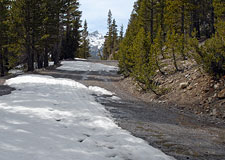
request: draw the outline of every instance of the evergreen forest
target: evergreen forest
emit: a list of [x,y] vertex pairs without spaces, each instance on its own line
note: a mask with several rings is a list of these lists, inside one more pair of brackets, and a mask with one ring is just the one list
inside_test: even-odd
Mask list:
[[144,90],[150,90],[159,95],[161,91],[157,91],[157,82],[154,78],[158,72],[163,75],[169,74],[163,69],[169,64],[164,62],[169,60],[174,66],[174,72],[182,72],[183,70],[178,63],[179,60],[184,61],[188,59],[194,59],[203,70],[217,79],[225,75],[225,1],[223,0],[142,0],[138,0],[134,5],[134,6],[124,38],[122,33],[120,39],[116,33],[117,31],[114,19],[112,22],[112,13],[109,11],[108,18],[108,32],[107,34],[103,53],[104,59],[109,58],[112,54],[114,59],[118,59],[119,61],[120,72],[125,75],[125,77],[131,76],[139,83],[140,83]]
[[8,0],[1,0],[0,3],[0,64],[1,76],[4,76],[8,70],[20,64],[27,64],[23,67],[28,71],[34,71],[37,67],[38,69],[49,66],[49,60],[54,61],[54,65],[58,65],[61,59],[72,59],[75,57],[82,57],[86,58],[89,54],[88,41],[87,37],[88,33],[87,28],[87,22],[84,23],[84,30],[81,29],[82,26],[81,17],[82,12],[78,9],[80,5],[78,0],[18,0],[14,1]]

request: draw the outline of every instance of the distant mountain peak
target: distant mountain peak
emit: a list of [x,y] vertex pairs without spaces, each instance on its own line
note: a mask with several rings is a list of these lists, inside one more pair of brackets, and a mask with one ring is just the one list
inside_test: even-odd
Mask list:
[[99,50],[101,51],[103,47],[104,42],[105,40],[103,35],[97,31],[96,31],[89,33],[90,48],[91,54],[93,58],[99,58],[98,56]]
[[100,33],[96,30],[97,31],[95,31],[90,34],[96,35]]

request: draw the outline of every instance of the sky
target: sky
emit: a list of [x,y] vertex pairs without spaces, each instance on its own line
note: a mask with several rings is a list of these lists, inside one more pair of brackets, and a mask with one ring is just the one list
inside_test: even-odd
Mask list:
[[89,32],[92,32],[97,30],[104,35],[107,31],[107,17],[109,9],[111,10],[113,16],[116,20],[118,26],[118,30],[120,30],[120,26],[123,24],[125,29],[124,30],[126,29],[133,7],[133,5],[136,0],[80,0],[80,5],[81,3],[80,9],[82,12],[82,20],[86,19],[88,24]]

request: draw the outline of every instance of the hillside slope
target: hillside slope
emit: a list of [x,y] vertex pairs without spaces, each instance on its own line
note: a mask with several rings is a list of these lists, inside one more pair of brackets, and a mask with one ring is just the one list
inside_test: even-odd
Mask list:
[[167,60],[166,60],[169,65],[163,68],[162,70],[166,71],[167,75],[160,75],[159,71],[155,79],[160,84],[159,88],[166,90],[165,94],[161,96],[157,96],[153,93],[145,92],[141,89],[140,85],[131,78],[126,78],[120,83],[132,93],[136,95],[143,100],[148,102],[153,101],[163,103],[174,104],[180,109],[184,111],[190,111],[196,114],[201,115],[211,116],[223,119],[225,119],[225,77],[219,80],[216,80],[211,77],[203,72],[199,67],[193,60],[179,61],[179,65],[183,70],[183,72],[174,72],[174,68],[172,64]]

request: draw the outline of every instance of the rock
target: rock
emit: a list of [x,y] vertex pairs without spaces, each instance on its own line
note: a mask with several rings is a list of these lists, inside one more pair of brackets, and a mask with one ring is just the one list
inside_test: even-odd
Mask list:
[[188,90],[192,90],[194,88],[192,86],[188,86],[187,88]]
[[174,82],[173,79],[169,81],[170,84]]
[[204,91],[206,93],[210,91],[210,89],[209,88],[205,88]]
[[197,86],[198,84],[199,83],[195,83],[194,86]]
[[222,116],[223,119],[225,119],[225,112]]
[[190,74],[186,74],[188,75],[185,75],[185,78],[190,78]]
[[209,97],[208,100],[209,103],[212,103],[213,98],[211,97]]
[[213,109],[213,110],[210,115],[215,116],[217,116],[217,109]]
[[187,82],[183,82],[185,83],[180,83],[180,89],[184,89],[188,87],[189,83]]
[[214,89],[217,90],[219,89],[219,84],[218,83],[214,85]]
[[218,93],[217,97],[221,99],[224,99],[225,97],[225,89],[224,89]]
[[213,97],[214,98],[216,98],[217,97],[217,93],[215,93]]

